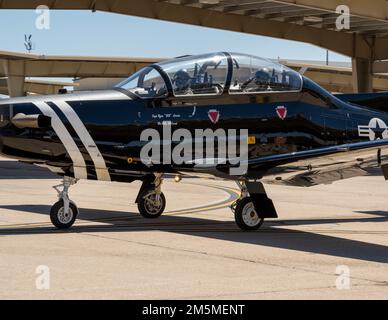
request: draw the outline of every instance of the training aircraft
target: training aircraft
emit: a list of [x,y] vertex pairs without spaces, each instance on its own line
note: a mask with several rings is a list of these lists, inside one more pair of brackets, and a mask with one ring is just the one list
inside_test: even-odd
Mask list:
[[[69,187],[81,179],[123,182],[143,181],[136,200],[140,214],[146,218],[158,218],[163,212],[167,203],[161,187],[164,177],[173,175],[177,181],[186,176],[211,177],[236,181],[241,191],[241,196],[232,207],[237,225],[244,230],[258,230],[266,218],[278,218],[274,204],[265,191],[264,183],[282,184],[291,186],[308,187],[366,174],[368,168],[380,166],[388,179],[388,169],[384,152],[388,145],[388,93],[370,94],[333,95],[300,73],[272,61],[244,54],[220,52],[211,54],[181,57],[145,67],[110,90],[59,94],[50,96],[32,96],[0,100],[0,152],[5,156],[15,158],[23,162],[46,167],[63,177],[62,189],[56,186],[60,200],[52,206],[50,215],[52,223],[59,229],[69,229],[77,219],[78,207],[69,198]],[[207,156],[208,152],[185,148],[175,149],[182,141],[173,136],[179,130],[192,138],[185,142],[187,147],[205,139],[196,137],[198,129],[234,133],[240,150],[246,139],[246,158],[236,151],[234,157]],[[163,157],[158,162],[154,156],[144,157],[142,151],[151,144],[160,148]],[[149,135],[145,140],[140,137],[147,129],[160,134],[152,142]],[[177,163],[170,159],[173,153],[185,153],[184,161]],[[221,140],[227,138],[214,135],[214,149],[219,152]],[[239,167],[246,169],[233,171]]]

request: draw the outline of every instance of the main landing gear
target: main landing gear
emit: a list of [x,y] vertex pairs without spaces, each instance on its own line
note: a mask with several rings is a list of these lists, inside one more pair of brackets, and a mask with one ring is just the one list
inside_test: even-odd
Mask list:
[[277,218],[278,216],[274,207],[272,200],[268,198],[266,192],[262,183],[256,182],[238,181],[237,183],[241,191],[241,195],[239,199],[234,202],[231,207],[235,217],[235,221],[239,228],[245,231],[254,231],[260,229],[264,222],[265,218]]
[[163,181],[163,174],[156,174],[154,181],[149,181],[151,180],[144,181],[136,200],[140,214],[145,218],[150,219],[154,219],[160,217],[163,213],[165,209],[166,205],[166,199],[161,189]]
[[[79,212],[77,207],[75,203],[70,200],[68,192],[70,187],[71,186],[77,183],[78,180],[73,178],[68,177],[64,177],[62,184],[53,187],[58,193],[59,201],[54,204],[51,209],[50,214],[50,218],[53,225],[59,229],[67,229],[71,228],[75,221],[77,217]],[[61,186],[64,189],[60,190]]]

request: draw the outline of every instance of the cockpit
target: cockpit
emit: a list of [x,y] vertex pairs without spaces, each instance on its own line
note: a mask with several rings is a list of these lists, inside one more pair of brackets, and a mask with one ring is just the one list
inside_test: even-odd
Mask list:
[[203,55],[183,57],[155,64],[142,69],[116,86],[144,99],[166,98],[171,96],[180,97],[215,96],[227,93],[231,95],[285,92],[298,92],[302,90],[303,83],[302,76],[295,71],[282,65],[269,60],[245,54],[225,53],[216,53]]

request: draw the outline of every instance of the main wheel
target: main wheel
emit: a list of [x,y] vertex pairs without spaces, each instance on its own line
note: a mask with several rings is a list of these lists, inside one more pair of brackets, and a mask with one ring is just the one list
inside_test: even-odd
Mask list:
[[163,213],[165,209],[166,205],[166,201],[165,197],[163,193],[157,194],[154,189],[150,189],[144,191],[140,196],[140,200],[138,203],[138,209],[140,213],[143,217],[148,219],[152,219],[160,217]]
[[239,200],[235,208],[235,221],[239,228],[245,231],[254,231],[259,229],[262,225],[264,221],[264,218],[260,218],[255,210],[254,205],[251,198],[248,197],[243,199]]
[[50,213],[50,218],[53,225],[59,229],[67,229],[71,228],[75,221],[78,215],[78,209],[76,205],[72,202],[70,202],[69,208],[69,212],[65,214],[64,205],[64,201],[60,200],[52,206]]

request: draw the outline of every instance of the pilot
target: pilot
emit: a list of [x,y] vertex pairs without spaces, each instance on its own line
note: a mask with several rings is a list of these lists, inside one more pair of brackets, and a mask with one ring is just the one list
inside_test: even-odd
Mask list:
[[301,78],[299,74],[295,72],[290,72],[289,75],[289,89],[292,90],[300,90],[301,84]]
[[271,89],[269,86],[269,85],[271,81],[271,71],[267,68],[262,68],[255,73],[255,83],[260,91],[270,91]]
[[189,91],[191,83],[191,78],[187,70],[186,69],[182,69],[178,71],[177,71],[175,75],[174,74],[173,82],[175,86],[175,89],[176,93],[181,94],[187,94],[188,90]]

